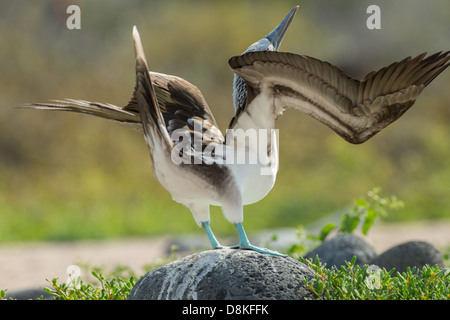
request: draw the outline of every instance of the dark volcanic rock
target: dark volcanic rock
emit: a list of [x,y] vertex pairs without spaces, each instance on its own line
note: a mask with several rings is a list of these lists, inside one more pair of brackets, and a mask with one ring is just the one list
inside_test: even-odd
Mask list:
[[326,268],[331,268],[334,266],[340,267],[341,265],[345,265],[345,261],[351,262],[354,255],[357,256],[356,265],[362,265],[366,264],[377,256],[377,254],[370,244],[355,235],[349,234],[341,234],[326,241],[308,253],[304,258],[308,259],[311,258],[315,259],[317,255],[321,262],[326,264]]
[[408,267],[416,267],[421,268],[426,265],[432,266],[437,265],[442,269],[444,266],[444,261],[442,253],[432,245],[430,243],[421,241],[410,241],[393,247],[371,260],[370,264],[374,264],[381,268],[388,270],[395,268],[397,272],[405,272]]
[[24,300],[33,300],[38,299],[42,297],[44,301],[45,300],[52,300],[52,296],[42,288],[31,288],[33,289],[29,289],[18,291],[14,291],[10,293],[7,290],[5,299]]
[[130,300],[167,300],[178,299],[199,300],[268,299],[297,299],[313,298],[312,293],[304,286],[303,281],[305,277],[309,279],[313,278],[313,272],[301,262],[288,257],[281,257],[263,254],[248,250],[221,249],[197,253],[175,261],[152,270],[141,278],[132,289],[128,298]]

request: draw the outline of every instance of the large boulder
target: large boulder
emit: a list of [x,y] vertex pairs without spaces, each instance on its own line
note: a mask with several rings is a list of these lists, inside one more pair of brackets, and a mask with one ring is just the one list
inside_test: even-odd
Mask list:
[[284,300],[313,298],[311,291],[302,283],[305,278],[310,279],[314,277],[312,270],[302,263],[289,257],[282,257],[263,254],[248,250],[221,249],[196,253],[154,269],[149,272],[138,281],[130,292],[128,300],[173,300],[177,299],[190,300],[246,300],[277,299]]

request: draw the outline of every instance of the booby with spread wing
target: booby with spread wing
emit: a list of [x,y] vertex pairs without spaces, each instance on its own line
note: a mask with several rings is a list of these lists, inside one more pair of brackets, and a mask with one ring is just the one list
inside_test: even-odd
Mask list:
[[133,35],[136,57],[136,83],[133,95],[127,106],[119,107],[109,104],[70,99],[29,105],[30,108],[79,112],[106,118],[142,130],[150,152],[152,170],[156,178],[171,194],[174,200],[187,206],[191,211],[197,224],[204,228],[213,249],[224,248],[215,237],[210,227],[209,206],[214,205],[221,206],[224,215],[237,229],[240,241],[238,245],[230,248],[250,249],[258,252],[283,256],[277,252],[252,245],[247,238],[243,226],[243,206],[262,200],[273,187],[278,169],[278,149],[275,123],[278,116],[287,108],[298,110],[313,117],[329,127],[350,143],[362,143],[396,120],[410,108],[424,88],[449,65],[449,52],[435,54],[428,57],[424,54],[397,62],[376,72],[372,72],[360,81],[351,78],[338,68],[329,63],[307,56],[276,51],[299,6],[291,10],[281,23],[268,35],[250,46],[242,55],[230,58],[229,64],[235,73],[233,85],[233,96],[235,112],[225,136],[221,132],[204,98],[198,88],[185,80],[178,77],[149,71],[141,41],[137,29],[133,27]]

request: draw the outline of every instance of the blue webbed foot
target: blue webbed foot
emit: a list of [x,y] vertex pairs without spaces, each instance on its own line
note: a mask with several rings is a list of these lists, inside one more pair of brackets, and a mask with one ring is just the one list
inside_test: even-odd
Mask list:
[[276,251],[265,248],[262,248],[257,246],[251,245],[249,242],[248,244],[240,245],[239,248],[241,249],[248,250],[252,250],[261,253],[277,256],[283,257],[287,257],[287,255],[280,253]]
[[252,250],[261,253],[273,255],[277,256],[286,257],[287,255],[279,253],[280,252],[275,251],[265,248],[258,247],[251,244],[250,243],[243,228],[242,223],[237,223],[235,225],[238,231],[240,242],[239,246],[236,246],[240,249],[248,250]]
[[210,227],[210,221],[205,221],[207,222],[202,222],[202,226],[206,233],[213,249],[235,249],[252,250],[261,253],[268,254],[276,256],[286,257],[287,255],[282,254],[276,251],[271,250],[266,248],[262,248],[251,244],[248,239],[243,228],[242,223],[235,224],[238,231],[240,241],[239,245],[231,246],[225,246],[221,245],[215,237]]
[[239,246],[234,246],[228,247],[230,246],[225,246],[221,245],[215,237],[211,229],[209,220],[205,222],[202,222],[202,226],[206,233],[211,244],[212,248],[212,249],[216,250],[217,249],[234,249],[238,247]]

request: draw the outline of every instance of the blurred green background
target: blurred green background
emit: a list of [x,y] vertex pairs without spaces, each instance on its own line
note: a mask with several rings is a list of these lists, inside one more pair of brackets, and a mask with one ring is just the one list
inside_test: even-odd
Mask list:
[[[29,1],[17,0],[0,2],[0,242],[39,240],[64,240],[202,232],[195,223],[188,209],[174,202],[152,175],[147,148],[141,134],[104,120],[76,114],[14,109],[16,105],[65,98],[85,99],[123,105],[130,99],[134,83],[134,54],[131,33],[134,24],[139,29],[151,70],[180,76],[200,87],[222,130],[226,129],[232,115],[232,73],[227,64],[228,57],[239,54],[274,28],[291,8],[299,3],[300,9],[285,37],[281,50],[304,54],[329,61],[357,78],[407,56],[450,49],[450,4],[449,0],[343,1],[308,0],[286,1],[124,1],[106,0],[74,1],[51,0]],[[422,94],[413,108],[398,121],[363,145],[351,145],[317,122],[302,114],[289,110],[277,121],[280,132],[280,170],[276,186],[269,195],[257,204],[245,206],[245,226],[249,230],[307,224],[345,207],[355,198],[378,186],[385,195],[395,194],[406,203],[406,208],[387,219],[404,220],[450,218],[450,71],[446,70]],[[212,226],[219,236],[234,232],[234,227],[225,221],[217,207],[212,209]],[[67,8],[72,3],[81,7],[81,30],[66,29]],[[381,30],[368,30],[366,9],[371,3],[381,7]]]

